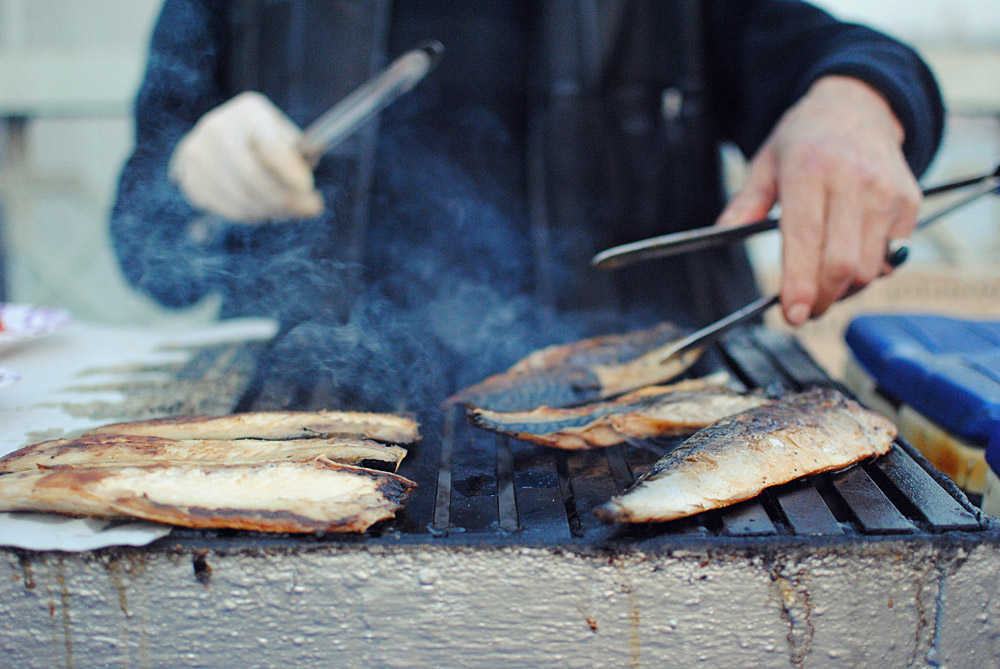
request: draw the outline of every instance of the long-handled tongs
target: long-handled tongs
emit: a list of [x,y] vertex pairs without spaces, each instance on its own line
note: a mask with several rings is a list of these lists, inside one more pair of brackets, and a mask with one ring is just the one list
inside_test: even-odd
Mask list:
[[[767,219],[740,226],[724,228],[714,226],[664,235],[607,249],[592,258],[592,266],[599,269],[611,269],[651,259],[675,255],[716,246],[735,243],[755,234],[778,228],[778,219]],[[661,364],[691,351],[702,348],[717,340],[735,326],[754,318],[779,302],[780,295],[774,294],[759,299],[723,318],[679,340],[662,352]],[[993,172],[924,189],[923,196],[928,197],[970,186],[979,187],[921,220],[916,224],[915,233],[960,208],[990,193],[1000,194],[1000,164]],[[909,247],[905,239],[890,240],[885,259],[893,267],[903,263],[908,256]]]
[[305,129],[300,146],[302,153],[314,164],[324,153],[350,135],[380,111],[416,85],[435,67],[445,49],[439,42],[429,41],[405,52],[381,71],[328,110]]

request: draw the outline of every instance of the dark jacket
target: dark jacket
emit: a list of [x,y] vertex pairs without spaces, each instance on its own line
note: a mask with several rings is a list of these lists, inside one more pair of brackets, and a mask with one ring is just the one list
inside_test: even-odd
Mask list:
[[[712,222],[723,206],[717,144],[732,141],[748,156],[754,153],[783,112],[822,74],[849,74],[869,82],[886,96],[906,130],[906,158],[917,175],[930,163],[942,132],[943,110],[933,76],[910,49],[868,28],[838,22],[812,6],[786,0],[475,0],[292,0],[166,0],[152,37],[147,73],[136,102],[136,147],[123,172],[110,227],[125,275],[141,290],[169,306],[187,306],[213,290],[223,293],[225,315],[264,314],[292,321],[340,322],[355,332],[388,320],[424,334],[420,346],[441,347],[453,354],[490,348],[504,361],[557,335],[538,322],[558,323],[567,339],[627,318],[630,326],[664,318],[700,322],[747,302],[756,290],[742,249],[709,253],[602,275],[588,268],[588,257],[605,246]],[[245,89],[261,90],[303,127],[389,59],[428,37],[440,40],[447,49],[440,66],[420,85],[318,165],[317,181],[329,209],[316,220],[248,226],[201,220],[167,179],[167,162],[176,143],[205,112]]]

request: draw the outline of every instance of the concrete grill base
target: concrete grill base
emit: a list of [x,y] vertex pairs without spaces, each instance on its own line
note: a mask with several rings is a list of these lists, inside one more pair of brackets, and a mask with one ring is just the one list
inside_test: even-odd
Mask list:
[[1000,570],[998,545],[944,540],[935,545],[897,540],[854,543],[820,549],[777,545],[765,552],[690,548],[663,553],[578,551],[524,547],[467,548],[426,545],[289,547],[232,551],[166,544],[157,549],[108,550],[87,554],[5,552],[0,569],[0,648],[5,666],[305,666],[713,666],[779,667],[796,666],[913,666],[983,667],[1000,665],[1000,598],[994,593]]

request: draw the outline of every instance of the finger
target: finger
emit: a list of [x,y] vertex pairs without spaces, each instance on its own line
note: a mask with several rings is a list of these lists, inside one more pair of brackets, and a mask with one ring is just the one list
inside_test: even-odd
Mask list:
[[263,122],[255,128],[250,145],[253,152],[259,159],[269,174],[281,188],[279,207],[301,217],[310,217],[318,215],[323,209],[323,200],[315,188],[312,167],[299,148],[301,133],[293,123],[282,115],[276,113],[273,118]]
[[264,152],[254,148],[256,131],[251,129],[251,134],[244,140],[230,147],[233,157],[226,162],[231,166],[225,172],[232,182],[231,188],[238,191],[240,200],[248,205],[242,220],[262,220],[270,218],[279,218],[284,219],[299,216],[299,212],[295,207],[301,208],[300,196],[312,194],[318,200],[318,195],[312,189],[303,194],[290,188],[263,160]]
[[774,151],[765,147],[758,154],[750,164],[746,182],[739,192],[732,198],[718,218],[715,224],[727,227],[764,219],[775,203],[777,196],[776,173],[776,163]]
[[[923,197],[919,184],[907,168],[903,177],[904,184],[887,236],[887,243],[893,239],[908,239],[916,228],[918,215]],[[888,263],[883,255],[880,274],[884,275],[892,272],[896,266]]]
[[889,243],[893,236],[891,231],[898,214],[899,204],[893,199],[887,199],[881,195],[870,195],[865,209],[862,226],[861,251],[858,268],[854,278],[854,290],[859,290],[867,285],[878,276],[885,273],[889,266],[886,259],[889,248]]
[[786,320],[793,325],[800,325],[808,319],[816,302],[828,197],[824,177],[824,167],[819,159],[799,151],[800,155],[782,161],[778,173],[778,191],[783,211],[780,226],[782,237],[782,267],[781,300]]
[[182,142],[175,154],[173,173],[186,197],[196,208],[214,213],[235,221],[248,220],[249,213],[254,211],[253,200],[240,181],[230,169],[220,169],[217,161],[223,150],[212,143],[201,142]]
[[[283,219],[315,216],[323,210],[322,200],[314,188],[302,193],[293,190],[269,168],[262,158],[268,153],[254,148],[262,129],[272,125],[276,115],[267,108],[263,108],[264,114],[248,119],[241,132],[223,134],[217,158],[219,169],[214,170],[217,174],[209,181],[217,190],[217,195],[210,201],[214,210],[240,221],[257,222],[272,219]],[[270,133],[264,129],[265,136]]]
[[262,163],[272,172],[275,177],[289,188],[301,192],[307,192],[314,189],[314,180],[311,166],[299,148],[302,133],[288,118],[276,111],[263,119],[254,127],[250,142],[251,150],[255,152]]
[[813,317],[824,313],[830,305],[848,293],[855,281],[861,259],[864,233],[862,229],[866,211],[857,180],[851,174],[833,179],[830,185],[828,210],[816,299],[812,312]]

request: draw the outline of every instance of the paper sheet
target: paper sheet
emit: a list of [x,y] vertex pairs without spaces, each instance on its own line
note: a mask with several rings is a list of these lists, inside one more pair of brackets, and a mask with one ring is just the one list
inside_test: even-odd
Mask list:
[[0,546],[11,546],[33,550],[84,551],[117,545],[139,546],[146,545],[170,533],[172,526],[139,521],[123,523],[91,518],[73,518],[51,514],[29,513],[0,513]]

